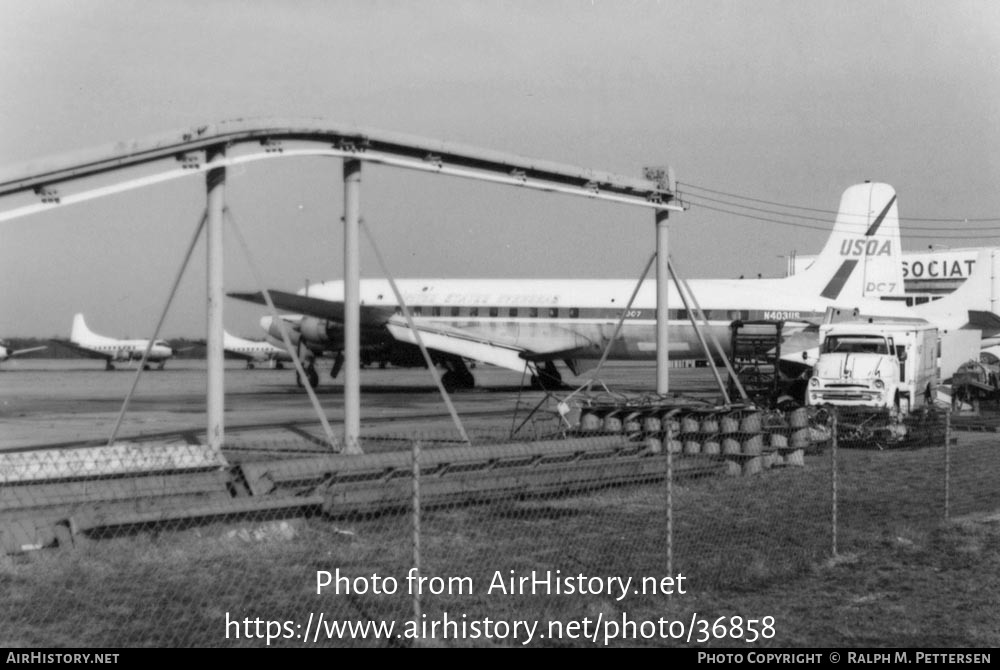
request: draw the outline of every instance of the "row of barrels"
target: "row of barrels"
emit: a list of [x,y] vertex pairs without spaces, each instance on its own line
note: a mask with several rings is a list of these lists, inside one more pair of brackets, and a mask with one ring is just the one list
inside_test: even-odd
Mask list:
[[783,435],[774,433],[766,435],[770,438],[770,449],[765,449],[764,436],[758,435],[741,442],[735,439],[725,438],[721,442],[671,439],[664,441],[656,437],[647,437],[645,443],[651,453],[661,453],[666,449],[672,454],[693,456],[704,455],[718,457],[726,462],[728,474],[754,474],[762,470],[777,466],[804,466],[804,456],[808,441],[800,445],[787,445]]
[[811,446],[815,437],[806,408],[798,408],[781,414],[768,414],[765,427],[763,414],[750,410],[713,413],[704,412],[681,415],[672,412],[606,409],[581,412],[580,427],[582,432],[620,433],[643,438],[652,454],[667,451],[672,454],[688,456],[707,456],[723,460],[728,475],[754,474],[776,466],[803,466],[805,449]]
[[[694,436],[705,438],[718,435],[760,435],[763,431],[761,412],[752,411],[734,412],[726,414],[701,413],[676,416],[662,410],[606,410],[586,408],[581,411],[579,428],[581,432],[594,432],[657,435],[665,434],[675,438]],[[809,417],[806,408],[799,408],[779,415],[769,415],[768,433],[777,434],[789,433],[788,439],[793,441],[809,440]],[[775,418],[779,419],[778,424],[774,423]],[[772,446],[790,446],[785,444]]]

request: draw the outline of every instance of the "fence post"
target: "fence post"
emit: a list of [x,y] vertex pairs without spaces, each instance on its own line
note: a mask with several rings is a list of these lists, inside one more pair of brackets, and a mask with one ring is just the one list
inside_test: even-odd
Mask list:
[[413,613],[415,625],[419,626],[421,621],[420,578],[421,555],[420,548],[420,493],[419,489],[420,477],[420,439],[412,441],[412,490],[413,494],[412,513],[412,525],[413,565],[412,570],[415,577],[414,583],[418,586],[413,591]]
[[945,416],[945,454],[944,483],[944,517],[947,522],[950,517],[950,455],[951,433],[951,411],[947,410]]
[[666,461],[667,473],[667,575],[673,575],[672,561],[673,563],[672,538],[673,521],[672,508],[672,451],[671,447],[672,437],[671,432],[668,428],[665,432],[665,444],[667,463]]
[[831,414],[832,427],[831,425],[832,443],[831,453],[832,491],[832,556],[837,557],[837,468],[838,464],[837,459],[838,431],[837,412],[833,411]]

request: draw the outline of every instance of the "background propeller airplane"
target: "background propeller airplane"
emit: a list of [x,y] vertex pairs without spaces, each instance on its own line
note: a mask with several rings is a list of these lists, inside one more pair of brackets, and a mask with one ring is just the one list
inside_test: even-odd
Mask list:
[[[52,340],[54,344],[70,348],[87,357],[103,359],[107,370],[114,370],[116,362],[140,362],[149,343],[149,339],[117,339],[96,334],[87,327],[82,313],[77,313],[74,318],[69,340],[57,339]],[[163,369],[167,360],[174,356],[174,350],[163,340],[156,340],[151,347],[146,366],[153,364],[157,365],[158,369]]]

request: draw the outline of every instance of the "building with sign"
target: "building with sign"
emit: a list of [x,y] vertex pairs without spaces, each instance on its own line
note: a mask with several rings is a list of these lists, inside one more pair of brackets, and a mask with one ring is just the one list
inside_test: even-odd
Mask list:
[[[981,248],[949,248],[931,249],[924,251],[904,251],[902,263],[905,299],[908,305],[921,304],[951,293],[964,282],[975,268],[980,251],[988,251],[993,265],[992,274],[994,285],[993,296],[1000,296],[1000,247],[985,247]],[[788,257],[787,275],[793,275],[807,268],[817,256],[813,255],[803,256],[794,254]]]

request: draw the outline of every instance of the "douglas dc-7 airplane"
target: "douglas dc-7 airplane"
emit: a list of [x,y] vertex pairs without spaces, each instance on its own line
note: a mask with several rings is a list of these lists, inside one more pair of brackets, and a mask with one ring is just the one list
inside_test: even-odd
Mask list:
[[[113,363],[120,362],[141,361],[149,342],[149,339],[118,339],[102,336],[93,332],[87,327],[82,314],[75,314],[69,341],[58,339],[52,342],[72,349],[88,357],[106,360],[106,370],[115,370]],[[163,340],[156,340],[151,349],[146,364],[158,364],[158,369],[163,369],[166,362],[174,353],[170,346]]]
[[291,356],[283,347],[279,347],[267,341],[257,341],[240,338],[232,335],[224,331],[223,345],[226,352],[246,360],[247,368],[252,370],[256,364],[269,363],[272,368],[283,369],[283,362],[291,361]]
[[[475,381],[464,361],[469,358],[520,372],[528,368],[534,385],[560,381],[555,362],[561,360],[574,375],[592,367],[602,355],[637,283],[628,279],[401,279],[396,282],[433,361],[447,368],[442,380],[449,389],[473,387]],[[813,264],[803,272],[781,279],[694,279],[687,282],[709,321],[709,329],[724,348],[728,349],[731,321],[766,319],[801,323],[800,329],[787,328],[782,359],[803,364],[801,352],[816,346],[816,327],[830,307],[857,308],[862,316],[911,320],[928,318],[921,313],[945,314],[965,326],[967,311],[945,305],[957,294],[912,309],[900,301],[880,298],[903,296],[898,213],[894,189],[887,184],[867,182],[849,187],[843,194],[831,236]],[[316,356],[331,350],[342,362],[344,295],[342,280],[314,284],[297,293],[269,291],[275,306],[298,316],[282,316],[294,344]],[[360,288],[362,348],[388,350],[392,363],[419,364],[422,360],[413,334],[386,279],[362,279]],[[645,280],[627,311],[621,331],[611,345],[609,358],[619,360],[656,360],[656,280]],[[673,281],[669,283],[668,335],[671,359],[706,358]],[[230,293],[232,297],[266,305],[262,293]],[[280,337],[278,326],[269,316],[260,321],[271,336]],[[311,356],[305,366],[311,385],[319,382]],[[336,377],[341,365],[335,364],[330,374]]]

